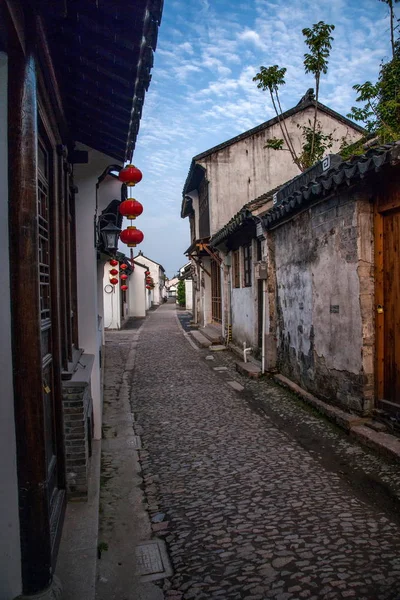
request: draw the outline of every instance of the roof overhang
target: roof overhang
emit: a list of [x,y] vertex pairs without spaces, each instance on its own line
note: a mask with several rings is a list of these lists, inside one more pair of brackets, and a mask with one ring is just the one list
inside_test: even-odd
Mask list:
[[188,216],[193,212],[192,203],[192,199],[189,195],[191,191],[197,190],[201,182],[205,176],[206,171],[205,168],[198,164],[194,160],[193,159],[184,185],[183,192],[183,196],[181,208],[181,217],[184,218]]
[[161,20],[163,0],[98,0],[94,2],[90,0],[39,0],[37,4],[42,20],[60,92],[71,141],[79,141],[120,161],[131,160],[137,137],[145,94],[151,79],[150,71],[153,65],[153,53],[156,47],[158,31]]

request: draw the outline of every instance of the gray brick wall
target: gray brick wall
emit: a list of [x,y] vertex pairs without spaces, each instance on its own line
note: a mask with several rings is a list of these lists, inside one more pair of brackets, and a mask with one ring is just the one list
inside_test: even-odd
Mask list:
[[77,382],[67,381],[63,382],[64,435],[65,439],[67,493],[70,500],[86,500],[88,491],[88,479],[89,461],[91,453],[92,425],[92,402],[89,382]]

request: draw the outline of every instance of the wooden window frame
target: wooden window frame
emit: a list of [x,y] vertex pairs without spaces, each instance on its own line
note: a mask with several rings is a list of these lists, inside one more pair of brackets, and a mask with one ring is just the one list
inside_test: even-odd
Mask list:
[[232,284],[234,289],[240,288],[240,254],[239,250],[236,250],[232,252]]
[[252,287],[252,244],[250,243],[242,247],[243,253],[243,287]]

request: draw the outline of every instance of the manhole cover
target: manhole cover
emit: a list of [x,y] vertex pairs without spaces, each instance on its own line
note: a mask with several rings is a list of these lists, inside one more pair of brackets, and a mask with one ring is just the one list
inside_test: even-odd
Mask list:
[[136,553],[137,567],[143,581],[150,581],[165,578],[172,575],[172,570],[169,561],[165,545],[162,540],[153,540],[151,541],[145,542],[136,547]]

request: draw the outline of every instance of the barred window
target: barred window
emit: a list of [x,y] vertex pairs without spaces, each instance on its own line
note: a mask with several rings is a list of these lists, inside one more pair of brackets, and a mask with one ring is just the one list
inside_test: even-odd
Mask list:
[[251,274],[252,268],[252,251],[251,244],[249,244],[243,247],[244,278],[244,286],[249,288],[252,284],[252,278]]

